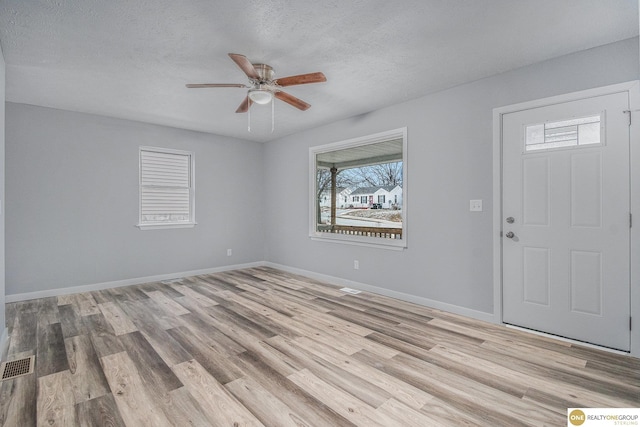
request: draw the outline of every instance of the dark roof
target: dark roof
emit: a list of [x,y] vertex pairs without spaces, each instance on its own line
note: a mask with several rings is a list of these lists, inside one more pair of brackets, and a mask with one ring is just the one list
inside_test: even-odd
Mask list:
[[352,195],[367,194],[373,194],[380,189],[384,189],[389,192],[394,189],[397,185],[392,185],[388,186],[384,186],[364,187],[357,188],[350,194]]

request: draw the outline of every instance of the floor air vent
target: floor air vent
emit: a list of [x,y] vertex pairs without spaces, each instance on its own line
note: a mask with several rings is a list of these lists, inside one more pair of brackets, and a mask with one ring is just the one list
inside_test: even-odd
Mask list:
[[31,357],[10,361],[3,362],[0,366],[0,374],[1,376],[0,381],[16,378],[25,375],[30,374],[34,372],[35,356],[31,356]]
[[357,294],[361,293],[361,291],[345,287],[346,288],[342,288],[339,290],[350,294]]

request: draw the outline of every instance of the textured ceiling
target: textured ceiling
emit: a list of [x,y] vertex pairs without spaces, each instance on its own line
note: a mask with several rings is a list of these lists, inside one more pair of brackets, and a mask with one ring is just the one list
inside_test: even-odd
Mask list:
[[[638,32],[638,0],[312,0],[217,0],[0,0],[0,39],[7,67],[6,100],[174,126],[258,141],[266,141],[543,60],[637,36]],[[244,88],[186,89],[185,83],[247,83],[243,73],[227,56],[228,52],[244,54],[253,62],[268,63],[279,77],[322,70],[328,82],[287,88],[288,92],[313,105],[304,113],[278,101],[275,107],[275,131],[270,133],[270,107],[252,107],[253,130],[247,132],[247,115],[234,113],[246,94]]]

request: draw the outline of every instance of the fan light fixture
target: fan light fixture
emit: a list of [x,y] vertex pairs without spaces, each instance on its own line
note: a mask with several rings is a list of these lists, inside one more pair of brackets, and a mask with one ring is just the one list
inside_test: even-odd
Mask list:
[[326,78],[322,72],[310,73],[274,79],[274,69],[267,64],[251,63],[244,55],[229,53],[229,57],[233,60],[249,79],[248,84],[212,83],[187,84],[186,88],[224,88],[235,87],[248,89],[248,93],[236,111],[236,113],[248,113],[248,131],[251,131],[251,112],[250,108],[253,103],[264,105],[271,103],[271,130],[273,133],[274,127],[275,103],[274,97],[302,111],[307,110],[311,105],[300,99],[281,90],[281,88],[290,86],[313,83],[326,82]]
[[248,91],[248,96],[251,101],[262,105],[267,104],[272,101],[273,97],[272,92],[262,89],[256,89]]

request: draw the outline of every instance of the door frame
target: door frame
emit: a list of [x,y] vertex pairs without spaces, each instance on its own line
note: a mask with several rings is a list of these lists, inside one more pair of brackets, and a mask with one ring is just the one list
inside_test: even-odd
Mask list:
[[510,113],[588,98],[622,92],[628,92],[631,118],[630,135],[630,209],[634,216],[630,236],[630,291],[631,303],[630,312],[633,322],[631,333],[630,354],[636,357],[640,357],[640,80],[627,82],[519,103],[493,109],[493,280],[494,304],[493,317],[495,323],[503,324],[503,305],[502,294],[503,286],[502,267],[502,247],[503,243],[502,234],[503,215],[502,210],[502,176],[503,116]]

